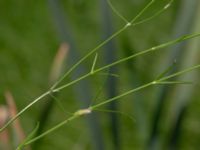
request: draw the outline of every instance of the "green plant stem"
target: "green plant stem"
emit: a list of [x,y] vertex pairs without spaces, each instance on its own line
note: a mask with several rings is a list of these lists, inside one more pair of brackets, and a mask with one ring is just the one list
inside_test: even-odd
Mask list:
[[[100,48],[106,44],[121,33],[129,27],[134,24],[134,23],[148,8],[152,5],[155,0],[151,0],[138,14],[139,15],[135,15],[137,16],[135,17],[129,22],[124,26],[109,37],[101,43],[96,47],[93,49],[82,58],[69,69],[69,71],[68,71],[54,84],[51,88],[52,90],[61,82],[75,69],[85,60],[94,53]],[[143,23],[142,21],[141,23]],[[138,23],[137,24],[138,26]]]
[[61,127],[70,121],[75,119],[79,117],[80,117],[80,115],[76,115],[74,112],[74,115],[73,115],[69,118],[66,120],[65,120],[54,127],[47,131],[34,138],[31,140],[30,140],[23,145],[28,145],[36,141],[41,138],[54,131]]
[[[145,11],[148,8],[153,4],[154,0],[153,0],[148,4],[140,11],[138,15],[131,20],[132,21],[128,23],[112,35],[101,43],[96,47],[93,49],[87,54],[76,63],[56,82],[53,85],[50,89],[50,90],[46,92],[40,96],[28,105],[18,113],[15,117],[10,120],[1,128],[0,127],[0,132],[1,132],[10,124],[24,112],[34,104],[44,97],[52,92],[56,92],[61,90],[62,89],[79,81],[82,79],[86,78],[86,77],[91,75],[91,73],[82,77],[68,84],[67,85],[60,88],[55,89],[56,86],[62,81],[78,66],[91,55],[96,52],[96,51],[107,43],[114,38],[124,31],[126,29],[132,25]],[[136,25],[141,24],[139,23],[134,24]],[[94,72],[92,73],[93,75],[94,73]],[[144,22],[140,22],[142,23]]]
[[132,55],[128,57],[124,58],[110,64],[100,68],[93,71],[93,73],[90,72],[90,73],[84,75],[79,78],[68,83],[55,89],[51,89],[40,96],[33,101],[19,112],[15,117],[10,120],[1,128],[0,127],[0,132],[1,132],[10,124],[19,117],[23,113],[29,108],[36,103],[41,99],[53,92],[58,92],[63,89],[72,85],[88,77],[97,73],[110,67],[121,63],[131,59],[135,57],[143,55],[147,53],[155,51],[172,45],[183,41],[186,40],[200,36],[200,33],[196,34],[193,34],[185,36],[183,36],[179,38],[157,46],[151,48],[140,52]]
[[33,137],[37,131],[39,127],[39,123],[37,123],[36,127],[34,129],[23,141],[16,149],[17,150],[23,150],[24,144],[30,140],[32,139],[30,138],[34,138]]
[[6,128],[14,121],[19,117],[29,108],[40,100],[45,97],[51,93],[51,91],[48,91],[46,92],[34,100],[25,107],[11,119],[1,128],[0,127],[0,132],[1,132]]
[[82,58],[75,64],[68,70],[70,71],[67,71],[54,85],[50,88],[54,91],[53,89],[61,82],[78,66],[85,60],[100,48],[103,46],[115,37],[117,36],[127,28],[129,26],[125,26],[123,27],[112,35],[107,39],[100,44],[96,47],[93,49]]
[[144,85],[134,89],[128,91],[123,93],[123,94],[117,96],[104,101],[98,104],[92,106],[88,109],[94,110],[94,109],[106,104],[116,100],[117,99],[121,98],[134,92],[141,90],[150,86],[154,84],[155,83],[151,82],[149,83],[148,83]]
[[156,0],[152,0],[138,13],[130,22],[130,24],[132,24],[145,12],[155,1]]
[[106,100],[100,103],[89,107],[89,108],[76,111],[71,117],[66,120],[63,121],[52,128],[48,130],[42,134],[36,137],[31,140],[30,139],[27,143],[23,144],[26,145],[30,144],[43,137],[58,129],[63,126],[70,121],[71,121],[81,116],[89,114],[94,110],[99,107],[106,104],[123,97],[133,93],[141,90],[145,88],[149,87],[153,85],[159,85],[159,83],[167,80],[172,78],[186,73],[196,69],[200,68],[200,64],[178,72],[162,78],[158,80],[155,80],[153,81],[138,87],[123,93],[123,94],[117,96]]
[[105,66],[100,68],[93,71],[93,73],[89,72],[91,73],[86,74],[75,80],[57,88],[52,91],[54,92],[58,92],[63,89],[72,85],[90,76],[94,74],[104,70],[121,63],[129,60],[134,58],[148,53],[151,52],[158,50],[162,49],[160,48],[165,48],[169,46],[173,45],[188,39],[194,38],[200,36],[200,33],[196,34],[194,34],[181,37],[174,40],[154,47],[148,49],[137,53],[132,55],[125,58],[123,58],[119,60]]
[[173,74],[162,78],[157,81],[160,82],[165,81],[169,79],[180,75],[191,71],[196,69],[200,68],[200,65],[196,65],[194,66],[179,72]]

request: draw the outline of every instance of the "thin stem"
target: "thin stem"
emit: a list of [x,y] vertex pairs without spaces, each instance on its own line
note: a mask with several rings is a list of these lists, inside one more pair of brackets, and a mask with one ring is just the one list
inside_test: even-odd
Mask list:
[[127,28],[129,26],[125,26],[123,27],[112,35],[107,39],[101,43],[96,47],[93,49],[82,58],[69,69],[69,71],[68,71],[54,84],[51,88],[52,90],[61,82],[78,66],[91,55],[95,52],[100,48],[110,41],[111,40],[117,36]]
[[39,123],[37,123],[35,128],[34,128],[32,132],[31,130],[31,132],[24,140],[16,149],[17,150],[23,150],[24,144],[30,140],[32,139],[30,138],[34,138],[33,137],[37,131],[39,127]]
[[150,86],[154,84],[155,83],[152,82],[148,83],[139,87],[128,91],[123,93],[123,94],[117,96],[104,101],[98,104],[91,106],[90,109],[93,110],[96,108],[111,102],[116,100],[117,99],[121,98],[134,92],[141,90]]
[[76,83],[90,76],[106,69],[121,63],[129,60],[134,58],[148,53],[151,52],[158,50],[162,49],[160,48],[165,48],[169,46],[173,45],[188,39],[194,38],[200,36],[200,33],[196,34],[195,34],[184,36],[183,36],[172,41],[166,42],[168,43],[161,44],[157,46],[155,46],[146,50],[142,51],[132,55],[125,58],[123,58],[119,60],[105,66],[98,69],[94,70],[92,74],[90,73],[86,74],[75,80],[73,80],[73,81],[59,87],[53,90],[53,92],[57,92]]
[[120,12],[119,14],[119,10],[118,12],[116,8],[115,10],[115,8],[112,4],[110,0],[107,0],[108,3],[111,8],[115,14],[125,22],[125,23],[129,23],[129,22]]
[[0,132],[1,132],[6,128],[19,117],[29,108],[36,103],[41,99],[45,97],[50,94],[50,91],[48,91],[46,92],[34,100],[25,107],[18,113],[15,115],[17,116],[15,116],[8,121],[1,129],[0,127]]
[[155,1],[156,0],[152,0],[138,13],[139,14],[135,16],[130,22],[132,24],[146,11]]
[[63,121],[52,128],[48,130],[42,134],[36,137],[24,144],[25,145],[26,145],[30,144],[43,137],[58,129],[63,126],[70,121],[71,121],[81,116],[89,114],[94,110],[99,107],[106,104],[111,102],[128,95],[141,90],[145,88],[152,86],[150,85],[155,85],[159,84],[159,82],[168,80],[169,79],[175,77],[193,70],[196,69],[200,68],[200,64],[189,68],[173,74],[160,79],[157,81],[155,80],[153,81],[138,87],[123,93],[123,94],[116,96],[112,98],[106,100],[90,107],[87,109],[79,110],[74,113],[71,117]]
[[165,81],[169,79],[180,75],[191,71],[192,70],[199,68],[200,68],[200,65],[195,65],[197,66],[194,66],[179,72],[173,74],[162,78],[158,80],[160,82]]
[[98,54],[96,52],[95,57],[92,65],[91,72],[92,74],[95,68],[96,62],[97,62]]
[[75,119],[79,117],[79,115],[72,115],[71,117],[61,123],[50,129],[42,134],[40,134],[40,135],[36,137],[31,140],[30,140],[23,145],[28,145],[43,137],[52,132],[55,130],[56,130],[64,125],[70,121]]
[[[27,145],[32,143],[45,136],[58,129],[63,126],[70,121],[75,119],[81,116],[82,115],[84,114],[80,114],[76,113],[80,111],[78,111],[73,114],[75,115],[73,115],[69,118],[58,124],[52,128],[48,130],[42,134],[36,137],[31,140],[30,140],[26,143],[23,145]],[[88,110],[92,111],[93,110],[98,107],[110,102],[122,97],[134,92],[135,92],[149,86],[153,84],[153,82],[151,82],[135,89],[129,91],[117,96],[103,102],[96,105],[91,106]]]
[[85,60],[100,48],[106,44],[121,33],[135,22],[147,9],[148,8],[152,5],[155,0],[151,0],[151,2],[146,5],[138,14],[138,15],[131,20],[132,21],[128,23],[124,26],[109,37],[101,43],[96,47],[93,49],[82,58],[69,69],[69,71],[68,71],[54,84],[51,88],[52,90],[61,82],[75,69]]
[[171,6],[169,4],[167,5],[160,10],[151,16],[142,20],[132,24],[133,26],[137,25],[142,24],[151,20],[165,11],[168,7],[165,7],[167,6]]
[[192,84],[192,82],[186,81],[160,81],[162,82],[158,82],[158,84],[165,84],[167,85],[174,84],[172,85],[177,84]]
[[[11,119],[1,128],[0,127],[0,132],[2,131],[10,124],[20,116],[28,109],[37,102],[41,99],[46,96],[52,92],[57,92],[84,79],[87,77],[91,76],[91,75],[101,71],[110,67],[118,64],[133,58],[147,53],[153,51],[169,46],[185,40],[190,39],[195,37],[200,36],[200,33],[196,34],[192,34],[190,35],[184,36],[175,40],[171,41],[167,43],[162,44],[155,47],[153,47],[144,51],[137,53],[125,58],[121,59],[120,60],[105,66],[95,70],[94,71],[92,74],[90,73],[87,74],[82,76],[79,78],[71,82],[59,87],[55,89],[54,88],[68,75],[80,64],[91,55],[108,42],[125,30],[128,26],[129,25],[126,25],[112,35],[110,37],[100,44],[86,55],[75,64],[75,65],[71,67],[69,71],[64,74],[61,79],[56,82],[50,89],[50,90],[46,92],[34,100],[19,112],[16,116]],[[154,2],[152,1],[138,14],[141,14],[134,17],[137,18],[132,20],[134,21],[135,20],[150,6],[150,4]]]
[[133,116],[126,113],[120,111],[116,111],[104,109],[100,109],[98,108],[92,111],[96,111],[108,113],[113,113],[123,115],[127,117],[133,121],[134,123],[135,121],[135,120]]
[[[151,48],[140,52],[132,55],[128,57],[124,58],[112,63],[98,69],[94,70],[92,74],[91,73],[91,72],[82,76],[81,77],[55,89],[51,90],[51,89],[40,96],[34,100],[28,105],[24,108],[14,117],[10,120],[1,128],[0,127],[0,132],[1,132],[6,128],[14,121],[23,113],[33,105],[39,101],[41,99],[53,92],[59,92],[59,91],[76,83],[92,75],[108,68],[126,61],[138,56],[143,55],[150,52],[158,50],[162,48],[168,47],[169,46],[183,41],[186,40],[200,36],[200,33],[196,34],[194,34],[183,36],[174,40]],[[161,81],[163,80],[158,80]],[[161,79],[163,79],[162,77]]]
[[50,95],[52,98],[53,99],[54,99],[56,103],[59,108],[64,114],[64,115],[69,114],[71,115],[72,113],[66,111],[59,99],[51,93]]

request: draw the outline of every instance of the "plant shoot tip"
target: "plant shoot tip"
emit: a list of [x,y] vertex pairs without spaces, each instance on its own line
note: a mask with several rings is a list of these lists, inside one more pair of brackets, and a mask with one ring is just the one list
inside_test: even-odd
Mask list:
[[131,25],[131,23],[129,21],[126,25],[126,27],[132,26]]
[[153,85],[157,84],[157,81],[153,81],[152,83]]
[[75,112],[74,114],[75,116],[79,116],[89,114],[92,112],[91,109],[87,108],[88,109],[81,109]]
[[169,4],[165,5],[164,9],[168,9],[171,5],[171,3],[167,3]]

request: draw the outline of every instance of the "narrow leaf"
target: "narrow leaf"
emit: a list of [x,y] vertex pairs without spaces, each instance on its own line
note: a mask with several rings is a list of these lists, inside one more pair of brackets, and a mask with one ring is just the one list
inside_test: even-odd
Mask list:
[[16,149],[17,150],[22,150],[22,149],[29,140],[31,140],[31,138],[33,138],[39,127],[39,123],[37,123],[36,126],[32,132],[31,130],[31,132],[24,140]]

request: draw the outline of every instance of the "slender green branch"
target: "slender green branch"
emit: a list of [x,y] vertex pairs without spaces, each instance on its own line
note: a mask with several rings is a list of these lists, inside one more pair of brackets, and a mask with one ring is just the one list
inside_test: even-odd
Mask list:
[[196,69],[200,68],[200,65],[195,65],[197,66],[194,66],[179,72],[173,74],[162,78],[158,80],[160,82],[165,81],[169,79],[180,75],[191,71],[195,69]]
[[176,63],[176,59],[175,61],[172,61],[174,62],[161,73],[159,75],[158,74],[156,78],[157,80],[163,77],[169,73],[171,70],[172,72],[172,70],[174,67]]
[[138,13],[139,14],[135,16],[130,22],[130,24],[132,24],[145,12],[155,1],[156,0],[152,0]]
[[158,82],[158,84],[168,84],[166,85],[175,84],[192,84],[192,82],[186,81],[160,81],[162,82]]
[[98,104],[94,105],[90,107],[91,110],[95,110],[94,109],[106,104],[116,100],[130,94],[138,91],[148,87],[156,83],[153,82],[155,81],[148,83],[139,87],[128,91],[123,93],[123,94],[117,96],[104,101]]
[[165,48],[172,45],[176,44],[185,40],[186,40],[200,36],[200,33],[196,34],[194,34],[183,36],[174,40],[151,48],[140,52],[132,55],[125,58],[123,58],[117,61],[100,68],[93,71],[93,73],[89,72],[89,73],[84,75],[79,78],[68,83],[55,89],[51,90],[51,89],[40,96],[33,101],[18,113],[15,117],[10,120],[1,128],[0,127],[0,132],[2,131],[10,124],[15,120],[23,113],[29,108],[36,103],[41,99],[46,96],[50,94],[52,92],[58,92],[63,89],[72,85],[90,76],[104,70],[108,68],[126,61],[134,58],[148,53],[151,52],[158,50],[162,48]]
[[93,73],[95,68],[96,62],[97,62],[98,54],[96,52],[95,57],[92,65],[91,72],[92,73]]
[[135,23],[132,23],[132,27],[133,26],[137,25],[142,24],[149,21],[158,16],[162,13],[167,9],[168,9],[173,1],[174,0],[172,0],[160,10],[151,16],[142,20]]
[[69,71],[68,71],[54,84],[51,88],[52,90],[61,82],[75,69],[85,60],[100,48],[110,41],[111,40],[117,36],[121,33],[126,29],[127,29],[128,26],[125,26],[123,27],[112,35],[107,39],[101,43],[96,47],[93,49],[82,58],[69,69]]
[[98,69],[94,70],[92,74],[91,73],[91,72],[82,76],[79,78],[57,88],[53,90],[53,92],[57,92],[76,83],[92,75],[104,70],[121,63],[129,60],[134,58],[148,53],[151,52],[158,50],[162,49],[160,48],[165,48],[172,45],[176,44],[185,40],[186,40],[200,36],[200,33],[196,34],[193,34],[185,36],[183,36],[172,41],[166,42],[168,43],[161,44],[157,46],[155,46],[146,50],[142,51],[127,57],[121,59],[105,66]]
[[127,117],[133,121],[134,123],[136,121],[134,117],[133,116],[123,112],[119,111],[115,111],[111,110],[103,109],[96,108],[96,109],[92,111],[96,111],[108,113],[114,113]]
[[6,128],[19,117],[29,108],[43,98],[50,94],[50,91],[48,91],[46,92],[34,100],[25,107],[18,113],[12,118],[1,128],[0,127],[0,132],[1,132]]
[[39,139],[47,135],[48,134],[49,134],[54,131],[61,127],[70,121],[75,119],[79,117],[84,115],[92,113],[91,112],[91,110],[87,109],[83,109],[76,111],[71,117],[65,120],[52,128],[40,135],[36,137],[31,140],[30,140],[23,145],[27,145],[34,142]]
[[30,139],[27,143],[23,144],[26,145],[30,144],[43,137],[58,129],[63,126],[70,121],[71,121],[81,116],[89,114],[94,110],[99,107],[121,98],[133,93],[141,90],[145,88],[149,87],[153,85],[159,85],[159,83],[165,81],[169,79],[186,73],[196,69],[200,68],[200,65],[196,65],[196,66],[191,67],[187,69],[181,71],[170,75],[162,78],[157,81],[157,80],[152,81],[148,83],[133,89],[123,93],[122,94],[115,97],[111,98],[99,103],[100,104],[93,105],[86,109],[82,109],[77,111],[69,118],[63,121],[52,128],[48,130],[42,134],[36,137],[31,140]]
[[[151,0],[151,2],[146,5],[138,14],[139,15],[135,15],[137,16],[133,18],[131,22],[128,23],[124,26],[109,37],[101,43],[96,47],[93,49],[82,58],[69,69],[69,71],[68,71],[54,84],[51,88],[52,90],[61,82],[75,69],[84,61],[90,56],[94,53],[100,48],[106,44],[121,33],[133,24],[147,9],[152,5],[155,0]],[[140,24],[139,22],[137,25]]]
[[28,142],[28,141],[32,139],[30,138],[33,138],[39,127],[39,123],[37,123],[35,128],[34,128],[32,132],[31,130],[31,132],[24,140],[16,149],[17,150],[23,150],[23,148],[26,142]]
[[125,23],[129,23],[129,22],[120,12],[119,14],[119,10],[118,12],[116,8],[115,10],[115,8],[112,4],[110,0],[107,0],[108,3],[111,8],[115,14],[125,22]]
[[[68,71],[51,87],[52,91],[54,91],[54,88],[61,82],[78,66],[85,60],[94,53],[100,48],[106,44],[111,40],[117,36],[125,30],[130,26],[133,25],[133,26],[138,25],[143,23],[145,23],[141,21],[137,23],[133,24],[146,10],[146,9],[150,7],[154,1],[155,0],[153,0],[148,4],[147,5],[143,10],[142,8],[142,10],[132,21],[128,23],[124,26],[109,37],[104,41],[98,45],[98,46],[93,49],[82,58],[69,69],[69,71]],[[154,17],[151,17],[152,20],[152,18],[156,17],[155,16],[155,14],[154,16],[153,14]],[[148,19],[149,20],[150,20],[150,18]]]
[[[94,70],[92,74],[91,72],[85,75],[84,75],[77,79],[71,82],[59,87],[55,89],[56,86],[67,76],[80,64],[86,59],[100,48],[107,43],[112,39],[117,36],[131,25],[132,24],[127,24],[108,38],[87,54],[74,65],[51,87],[49,91],[46,92],[34,100],[20,111],[17,115],[12,118],[1,128],[0,127],[0,132],[2,131],[9,125],[19,117],[28,109],[33,105],[39,101],[41,99],[48,95],[52,92],[57,92],[63,89],[80,81],[92,75],[110,67],[118,64],[131,59],[133,58],[147,53],[153,51],[169,46],[185,40],[199,36],[200,36],[200,34],[195,34],[184,36],[175,40],[171,41],[167,43],[162,44],[155,47],[153,47],[144,51],[137,53],[125,58],[121,59],[120,60],[105,66],[95,70]],[[155,0],[152,0],[134,19],[130,22],[132,23],[136,21],[138,17],[140,17],[145,11],[154,1]]]

